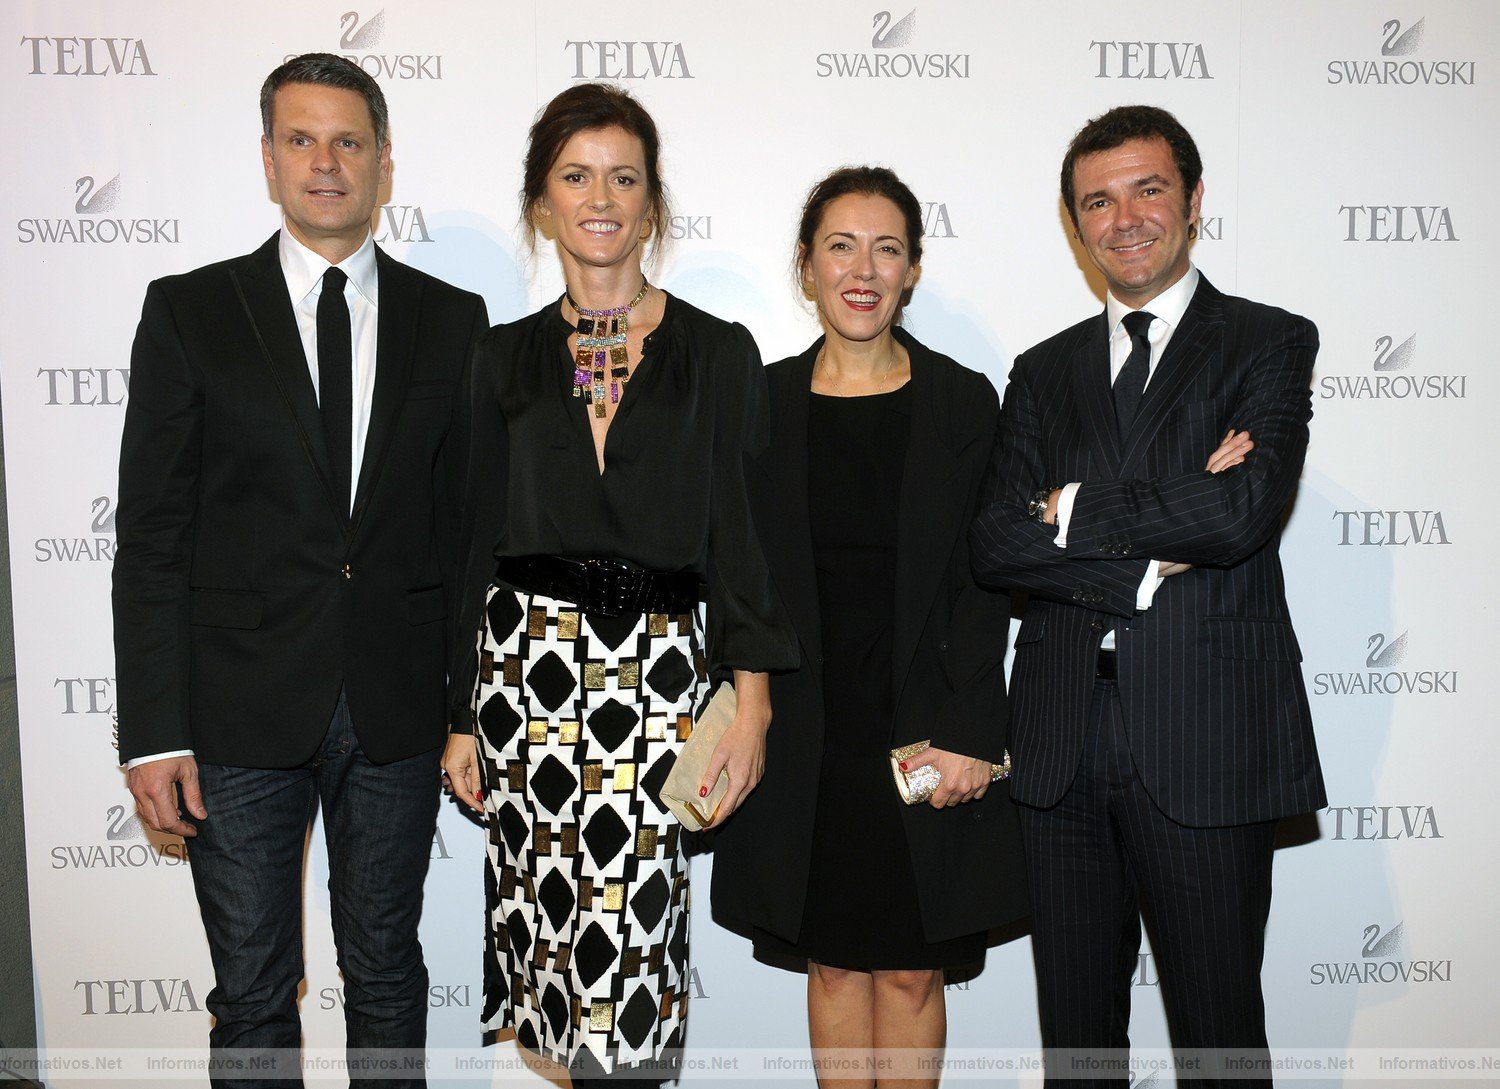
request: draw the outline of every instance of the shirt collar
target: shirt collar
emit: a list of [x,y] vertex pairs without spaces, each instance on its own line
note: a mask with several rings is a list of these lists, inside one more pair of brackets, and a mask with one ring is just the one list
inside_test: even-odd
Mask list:
[[[1179,324],[1195,292],[1201,277],[1195,266],[1190,264],[1189,269],[1177,282],[1147,303],[1145,307],[1156,318],[1166,323],[1166,327],[1173,329]],[[1111,292],[1107,294],[1106,305],[1108,327],[1112,337],[1119,329],[1122,318],[1134,310],[1119,301]]]
[[[321,279],[331,263],[296,239],[284,224],[279,236],[278,249],[281,267],[294,305],[301,302],[316,288],[320,287]],[[360,295],[372,306],[378,306],[378,277],[375,246],[371,235],[367,234],[362,246],[338,265],[346,274]]]

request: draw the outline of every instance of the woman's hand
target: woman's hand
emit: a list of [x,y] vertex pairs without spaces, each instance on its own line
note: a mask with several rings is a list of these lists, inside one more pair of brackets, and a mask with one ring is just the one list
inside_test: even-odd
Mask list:
[[706,775],[699,788],[700,797],[707,797],[722,771],[728,770],[729,788],[707,827],[717,827],[727,820],[761,779],[765,764],[765,737],[771,718],[768,674],[735,670],[734,675],[737,703],[735,719],[711,755]]
[[441,764],[447,781],[445,787],[465,805],[482,816],[485,812],[478,760],[476,738],[473,734],[450,733],[441,760]]
[[992,780],[992,768],[989,762],[929,746],[919,754],[909,758],[901,764],[901,771],[908,772],[929,764],[937,768],[942,778],[928,803],[938,809],[955,806],[968,801],[982,799]]

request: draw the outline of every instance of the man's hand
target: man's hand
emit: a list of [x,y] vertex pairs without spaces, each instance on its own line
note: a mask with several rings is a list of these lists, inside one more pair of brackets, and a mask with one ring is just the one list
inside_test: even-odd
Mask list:
[[150,762],[128,769],[126,777],[127,785],[135,800],[137,812],[147,827],[155,831],[190,838],[197,835],[196,827],[184,819],[178,804],[178,789],[180,784],[181,801],[191,815],[201,820],[208,816],[202,801],[196,759],[191,756],[180,756]]
[[[1219,446],[1210,457],[1205,468],[1209,473],[1214,474],[1242,463],[1255,446],[1247,430],[1238,432],[1231,428],[1222,440]],[[1161,561],[1157,572],[1158,576],[1164,578],[1179,574],[1191,569],[1191,564],[1168,561]]]
[[991,763],[930,746],[919,754],[904,761],[900,768],[905,773],[926,765],[934,765],[942,778],[929,801],[930,806],[939,809],[955,806],[968,801],[981,799],[991,783]]
[[476,738],[473,734],[450,733],[440,762],[447,779],[447,788],[466,806],[481,816],[485,813],[484,796],[480,780]]

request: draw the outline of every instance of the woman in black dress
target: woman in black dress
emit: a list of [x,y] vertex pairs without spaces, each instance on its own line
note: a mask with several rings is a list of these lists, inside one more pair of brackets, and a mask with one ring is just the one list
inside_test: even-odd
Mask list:
[[[743,465],[765,430],[764,370],[749,334],[647,284],[641,250],[668,222],[654,123],[625,91],[582,83],[556,96],[531,128],[523,194],[524,220],[556,242],[568,289],[563,298],[529,317],[491,330],[474,359],[468,418],[459,430],[471,453],[464,518],[468,573],[459,595],[451,734],[442,764],[456,793],[484,816],[489,828],[483,1022],[487,1030],[513,1029],[520,1045],[568,1066],[576,1086],[609,1077],[613,1085],[655,1085],[668,1074],[682,1045],[687,1003],[687,872],[677,825],[658,794],[704,699],[709,675],[733,673],[739,713],[710,765],[709,784],[727,766],[732,786],[719,811],[726,817],[759,778],[770,708],[766,670],[793,666],[797,655],[750,521]],[[706,583],[706,632],[699,627],[697,604]]]
[[[975,513],[998,418],[998,398],[988,379],[925,347],[896,325],[920,274],[922,214],[910,191],[889,169],[860,167],[839,170],[815,186],[803,208],[796,262],[805,293],[816,302],[824,336],[801,355],[770,365],[771,441],[749,472],[752,511],[777,588],[801,640],[801,668],[771,679],[774,719],[767,741],[765,778],[716,836],[712,906],[717,919],[754,937],[758,953],[807,958],[810,1031],[814,1052],[849,1048],[873,1058],[878,1051],[904,1065],[881,1076],[908,1085],[938,1084],[932,1066],[919,1071],[914,1060],[941,1055],[945,1033],[943,970],[980,960],[987,930],[1026,914],[1017,825],[1005,782],[992,780],[992,765],[1006,761],[1006,708],[1002,663],[1010,602],[976,588],[969,570],[965,533]],[[907,767],[930,765],[942,774],[928,805],[903,806],[892,777],[890,750],[928,739],[932,745]],[[846,1081],[874,1085],[873,1066]]]

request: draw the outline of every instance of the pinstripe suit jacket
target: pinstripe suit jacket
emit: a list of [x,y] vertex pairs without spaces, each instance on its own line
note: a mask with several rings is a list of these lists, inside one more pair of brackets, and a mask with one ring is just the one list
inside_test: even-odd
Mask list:
[[[1071,785],[1080,758],[1098,647],[1106,629],[1116,630],[1120,694],[1125,724],[1141,781],[1162,810],[1181,825],[1205,827],[1250,823],[1320,808],[1326,801],[1278,553],[1282,513],[1293,497],[1305,455],[1311,411],[1310,380],[1318,343],[1314,324],[1286,311],[1222,294],[1203,277],[1150,382],[1128,436],[1118,436],[1109,377],[1108,333],[1102,313],[1043,342],[1017,358],[1005,394],[987,505],[970,536],[973,567],[981,584],[1027,591],[1031,598],[1018,636],[1011,685],[1012,792],[1017,801],[1044,807],[1057,802]],[[1080,481],[1065,550],[1055,545],[1056,529],[1028,519],[1025,504],[1038,489]],[[1244,464],[1212,476],[1203,466],[1230,427],[1249,431],[1256,445]],[[1138,614],[1134,604],[1148,561],[1152,559],[1191,563],[1193,569],[1163,581],[1149,610]]]

